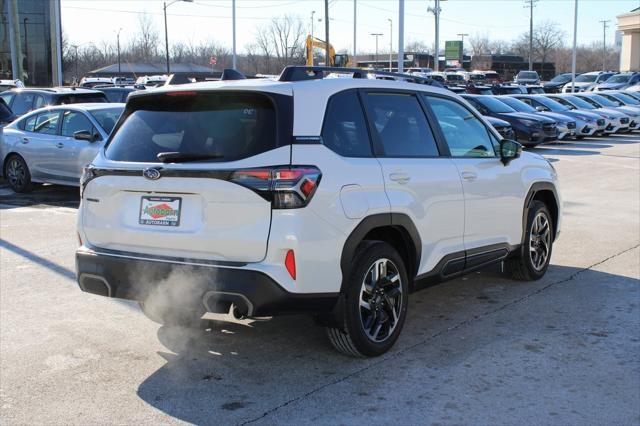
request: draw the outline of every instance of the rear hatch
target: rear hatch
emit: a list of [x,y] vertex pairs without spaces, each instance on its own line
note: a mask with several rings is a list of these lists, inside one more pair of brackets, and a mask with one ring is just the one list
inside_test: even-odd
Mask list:
[[266,191],[271,182],[268,178],[276,167],[289,165],[292,124],[292,99],[291,95],[248,91],[184,91],[141,95],[131,98],[107,146],[84,177],[90,181],[84,183],[82,228],[88,245],[98,248],[179,258],[245,262],[259,262],[265,257],[270,227],[272,203]]

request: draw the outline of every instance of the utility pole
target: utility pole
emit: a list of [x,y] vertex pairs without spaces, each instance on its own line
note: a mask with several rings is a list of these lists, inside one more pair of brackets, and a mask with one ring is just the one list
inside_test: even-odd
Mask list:
[[311,66],[315,65],[314,64],[313,49],[313,41],[315,40],[314,35],[314,19],[315,11],[314,9],[311,13],[311,37],[312,41],[311,46],[311,53],[310,51],[311,59]]
[[464,46],[464,38],[465,36],[469,36],[469,34],[467,33],[458,33],[457,35],[461,37],[461,40],[463,44],[463,48]]
[[390,24],[390,42],[389,61],[389,72],[393,71],[392,70],[392,60],[393,40],[393,36],[392,38],[393,30],[393,22],[391,18],[388,18],[388,20]]
[[600,23],[602,23],[603,27],[603,60],[602,71],[606,71],[606,30],[610,21],[611,20],[601,20]]
[[404,70],[404,0],[399,0],[399,25],[398,32],[399,30],[398,41],[398,72],[403,74]]
[[441,10],[440,5],[440,0],[435,0],[435,7],[428,7],[428,12],[434,13],[435,23],[435,35],[434,58],[434,71],[439,71],[439,47],[440,43],[439,38],[439,18]]
[[457,35],[461,37],[461,45],[462,43],[460,54],[460,67],[463,67],[464,59],[464,38],[470,34],[466,33],[458,33]]
[[325,46],[325,66],[331,66],[330,50],[329,31],[329,0],[325,0],[325,39],[326,37]]
[[353,0],[353,56],[352,65],[355,66],[357,65],[357,61],[356,38],[356,31],[357,25],[356,27],[357,11],[357,5],[356,0]]
[[529,43],[529,52],[528,56],[529,66],[529,71],[533,70],[533,58],[532,54],[533,50],[533,11],[535,4],[538,0],[525,0],[525,8],[530,8],[530,20]]
[[384,35],[381,33],[371,33],[371,35],[375,37],[376,42],[375,43],[375,60],[377,66],[378,60],[378,37]]
[[577,44],[577,27],[578,5],[578,0],[573,0],[575,1],[574,10],[574,25],[573,38],[572,61],[572,72],[571,89],[571,93],[574,93],[575,85],[576,58]]

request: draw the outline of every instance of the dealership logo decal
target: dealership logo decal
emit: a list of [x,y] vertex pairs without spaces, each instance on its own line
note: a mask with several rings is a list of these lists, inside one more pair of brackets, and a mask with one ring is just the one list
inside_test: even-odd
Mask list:
[[170,205],[165,203],[161,204],[155,205],[145,207],[143,213],[155,219],[171,217],[177,217],[179,212],[177,209],[173,209]]
[[150,180],[156,180],[160,178],[161,176],[160,170],[156,168],[148,168],[143,171],[143,176],[146,178]]

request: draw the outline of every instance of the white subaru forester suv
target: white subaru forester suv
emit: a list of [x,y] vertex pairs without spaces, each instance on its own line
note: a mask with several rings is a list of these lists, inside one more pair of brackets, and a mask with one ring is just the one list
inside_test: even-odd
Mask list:
[[562,218],[555,169],[539,155],[523,152],[517,143],[502,138],[466,101],[449,91],[414,82],[371,78],[370,71],[352,70],[354,78],[328,78],[330,68],[287,67],[278,79],[237,79],[191,84],[132,94],[106,146],[82,175],[78,230],[81,246],[75,254],[79,287],[89,293],[138,301],[147,316],[163,324],[186,325],[196,324],[205,313],[230,313],[238,317],[259,317],[302,312],[312,313],[327,330],[330,341],[341,352],[356,356],[377,356],[388,350],[398,338],[406,318],[409,294],[425,283],[449,279],[499,261],[516,280],[539,280],[546,272]]

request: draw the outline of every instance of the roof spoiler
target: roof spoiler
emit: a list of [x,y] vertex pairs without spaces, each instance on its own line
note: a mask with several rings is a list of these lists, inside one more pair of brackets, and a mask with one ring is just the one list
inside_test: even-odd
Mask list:
[[242,80],[246,79],[245,75],[234,69],[233,69],[228,68],[223,70],[220,80]]

